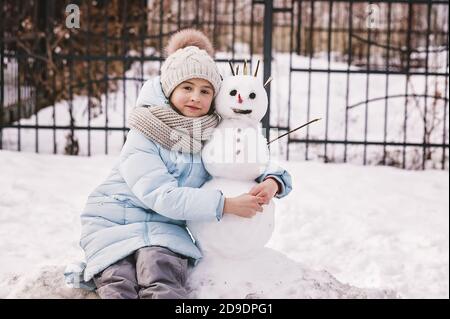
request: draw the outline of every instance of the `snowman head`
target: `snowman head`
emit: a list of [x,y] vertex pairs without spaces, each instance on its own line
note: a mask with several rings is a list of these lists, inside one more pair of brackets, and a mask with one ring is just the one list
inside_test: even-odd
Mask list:
[[256,77],[256,70],[255,75],[246,75],[246,63],[244,66],[244,75],[238,75],[238,68],[235,75],[233,68],[232,69],[233,75],[224,78],[219,92],[215,100],[215,108],[217,113],[224,119],[234,119],[259,122],[266,113],[268,105],[268,98],[262,82]]

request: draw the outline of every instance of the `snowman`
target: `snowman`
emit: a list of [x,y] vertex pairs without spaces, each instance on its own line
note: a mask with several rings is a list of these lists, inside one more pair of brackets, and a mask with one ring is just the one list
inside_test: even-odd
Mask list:
[[[264,173],[269,163],[269,152],[266,139],[263,135],[260,123],[268,108],[268,98],[264,87],[269,81],[263,84],[256,78],[259,62],[254,75],[247,74],[247,63],[244,64],[243,74],[239,76],[239,69],[234,70],[231,64],[232,75],[224,78],[220,91],[215,100],[216,111],[222,119],[219,125],[215,128],[211,138],[202,149],[202,158],[205,168],[213,178],[202,186],[205,188],[220,189],[225,197],[234,197],[247,192],[256,184],[255,179]],[[270,238],[274,228],[274,205],[272,201],[263,206],[263,211],[257,213],[253,218],[245,218],[231,214],[225,214],[219,222],[209,222],[189,221],[187,225],[193,237],[197,242],[205,256],[218,255],[222,257],[239,259],[251,257],[263,248]]]

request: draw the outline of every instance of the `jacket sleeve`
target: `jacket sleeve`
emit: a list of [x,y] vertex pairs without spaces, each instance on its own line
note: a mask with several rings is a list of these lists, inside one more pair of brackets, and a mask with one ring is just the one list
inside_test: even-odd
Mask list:
[[284,169],[278,165],[271,161],[270,161],[265,171],[262,175],[254,180],[259,183],[263,181],[269,177],[273,178],[278,181],[279,185],[281,186],[281,190],[277,193],[276,198],[283,198],[291,192],[292,188],[292,182],[291,175]]
[[224,197],[221,191],[210,189],[203,189],[187,187],[178,187],[178,182],[176,178],[168,172],[167,168],[160,156],[159,149],[156,144],[136,131],[132,130],[128,134],[127,140],[123,148],[120,159],[119,170],[126,183],[138,199],[149,208],[160,214],[172,219],[181,220],[220,220],[223,213]]

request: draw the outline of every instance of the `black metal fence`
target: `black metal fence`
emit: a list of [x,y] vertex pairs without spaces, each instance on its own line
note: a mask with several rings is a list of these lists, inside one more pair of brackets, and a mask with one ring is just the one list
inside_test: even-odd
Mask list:
[[270,128],[270,138],[285,132],[315,117],[323,118],[320,125],[313,125],[279,140],[279,150],[288,159],[317,159],[327,162],[347,162],[390,165],[415,169],[433,168],[448,169],[448,1],[316,1],[282,0],[278,1],[234,0],[218,1],[187,0],[169,1],[165,0],[57,1],[52,0],[30,1],[0,0],[1,15],[0,126],[0,149],[85,155],[117,153],[125,139],[127,110],[132,107],[143,80],[157,74],[164,57],[163,49],[170,35],[182,28],[193,27],[203,30],[213,41],[217,49],[216,60],[223,73],[227,72],[228,59],[237,62],[263,60],[264,70],[261,74],[266,80],[271,74],[275,80],[267,87],[271,102],[270,111],[263,120],[263,125]]

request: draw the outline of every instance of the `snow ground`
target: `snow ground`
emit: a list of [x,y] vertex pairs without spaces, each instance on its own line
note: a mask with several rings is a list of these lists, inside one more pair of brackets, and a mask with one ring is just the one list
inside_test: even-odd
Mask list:
[[[323,298],[394,297],[393,293],[381,292],[371,293],[376,289],[393,290],[400,298],[449,298],[449,172],[440,170],[412,171],[380,166],[360,166],[349,164],[325,164],[313,162],[280,162],[293,176],[294,190],[287,198],[276,201],[277,207],[275,232],[268,246],[270,253],[288,269],[298,268],[302,281],[290,283],[302,291],[296,292],[290,288],[274,290],[273,297],[300,298]],[[62,274],[65,264],[83,257],[78,245],[80,229],[79,214],[90,191],[106,177],[116,160],[115,156],[74,157],[0,151],[0,298],[13,297],[48,297],[58,289],[58,297],[92,298],[96,296],[78,290],[72,291],[58,287],[63,280],[54,274]],[[255,272],[254,279],[263,282],[269,270],[262,268]],[[224,297],[225,289],[215,287],[215,295]],[[359,291],[356,287],[368,289]],[[286,278],[284,273],[278,278]]]

